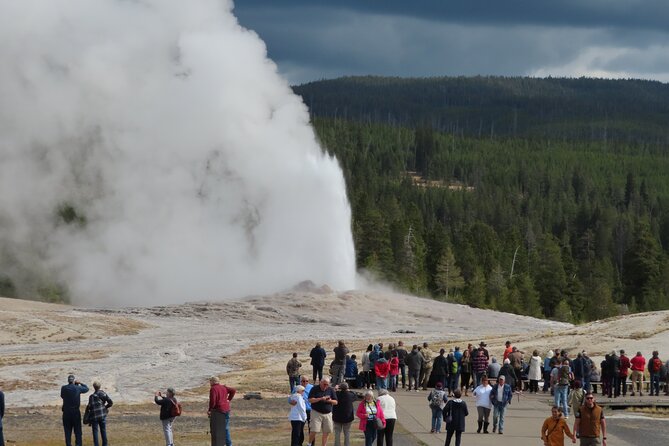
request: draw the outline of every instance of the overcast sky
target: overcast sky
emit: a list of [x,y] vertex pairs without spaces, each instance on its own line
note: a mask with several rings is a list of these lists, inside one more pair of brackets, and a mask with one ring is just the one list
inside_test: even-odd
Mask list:
[[348,75],[427,76],[460,75],[499,75],[629,77],[669,81],[669,0],[258,0],[235,0],[235,12],[242,25],[257,32],[267,44],[269,55],[278,65],[281,73],[293,84]]

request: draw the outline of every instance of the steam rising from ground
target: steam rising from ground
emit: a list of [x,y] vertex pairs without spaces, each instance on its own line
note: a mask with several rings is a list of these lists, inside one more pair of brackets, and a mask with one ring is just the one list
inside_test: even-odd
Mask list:
[[306,279],[340,288],[354,287],[355,261],[350,225],[350,212],[342,174],[336,160],[324,155],[309,124],[307,109],[279,76],[258,35],[239,26],[231,11],[233,2],[224,0],[0,0],[0,259],[0,275],[11,278],[20,295],[48,292],[56,284],[65,284],[76,303],[111,305],[171,303],[196,299],[210,299],[276,291]]

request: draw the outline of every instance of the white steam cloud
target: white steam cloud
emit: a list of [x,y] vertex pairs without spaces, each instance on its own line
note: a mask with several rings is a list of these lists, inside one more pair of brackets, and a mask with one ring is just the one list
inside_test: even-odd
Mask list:
[[355,260],[343,174],[336,160],[324,154],[316,139],[305,106],[278,75],[276,67],[267,57],[265,45],[256,34],[241,27],[233,15],[231,0],[0,0],[0,277],[11,280],[21,296],[47,292],[56,284],[64,285],[76,303],[96,305],[148,305],[279,291],[306,279],[341,289],[354,287]]

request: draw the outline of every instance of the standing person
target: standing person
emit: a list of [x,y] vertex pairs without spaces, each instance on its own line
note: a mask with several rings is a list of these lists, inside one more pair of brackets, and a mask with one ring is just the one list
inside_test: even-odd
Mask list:
[[166,394],[165,398],[160,391],[155,392],[154,402],[160,406],[160,413],[159,417],[162,423],[166,446],[174,446],[172,426],[175,418],[172,414],[172,409],[177,403],[174,389],[170,387],[166,389]]
[[570,407],[573,413],[584,403],[585,392],[582,388],[581,382],[578,380],[574,380],[573,387],[569,394],[568,400],[568,404]]
[[210,391],[208,412],[207,413],[210,419],[211,446],[232,446],[230,430],[230,413],[231,407],[230,403],[236,393],[236,389],[221,384],[218,377],[214,376],[210,378]]
[[576,438],[569,428],[565,419],[562,415],[561,409],[554,405],[551,410],[551,416],[546,419],[543,424],[541,430],[541,438],[545,446],[564,446],[564,437],[568,436],[574,443]]
[[406,364],[408,368],[409,376],[409,384],[407,390],[411,392],[412,384],[414,387],[414,391],[418,391],[419,382],[420,378],[420,372],[422,365],[424,361],[423,357],[418,350],[418,346],[414,345],[411,352],[407,356],[406,360]]
[[514,372],[515,380],[515,388],[518,392],[523,390],[522,372],[523,356],[522,351],[520,351],[514,346],[508,358]]
[[573,377],[570,369],[568,360],[564,359],[561,366],[555,368],[556,371],[552,372],[552,379],[555,387],[554,394],[554,405],[562,408],[562,411],[567,419],[569,415],[568,406],[568,402],[567,402],[569,387]]
[[313,387],[306,376],[302,376],[300,383],[305,389],[303,394],[303,398],[305,402],[305,407],[307,419],[306,418],[307,428],[310,421],[311,409],[311,405],[308,398],[309,393]]
[[406,364],[405,360],[408,354],[407,350],[404,347],[403,341],[399,341],[397,349],[396,349],[399,362],[399,367],[402,378],[402,388],[405,388],[406,382]]
[[513,348],[510,341],[508,339],[505,343],[505,349],[503,355],[503,360],[507,359],[512,352],[513,350]]
[[427,397],[432,414],[431,423],[431,433],[441,433],[441,421],[443,417],[443,410],[448,400],[446,392],[443,390],[443,386],[441,382],[437,382],[434,388]]
[[490,397],[493,408],[493,434],[498,430],[499,434],[503,434],[505,413],[507,406],[511,404],[512,396],[512,388],[505,382],[506,380],[504,375],[500,375],[496,384],[491,388]]
[[88,392],[89,388],[84,384],[75,379],[74,375],[68,375],[68,384],[61,387],[61,397],[63,401],[62,410],[63,414],[62,416],[65,438],[65,442],[66,446],[71,446],[71,439],[72,431],[74,430],[76,446],[82,446],[82,431],[80,405],[81,407],[80,395]]
[[384,389],[380,389],[378,392],[378,398],[377,400],[382,408],[386,423],[384,428],[378,431],[377,442],[377,446],[384,446],[384,439],[387,446],[393,446],[393,436],[395,424],[397,419],[396,410],[396,403],[394,398]]
[[481,347],[475,351],[472,361],[473,372],[474,376],[474,387],[476,387],[480,384],[482,376],[484,375],[487,370],[488,366],[488,357],[486,356],[485,343],[481,342]]
[[375,366],[377,361],[382,357],[382,344],[375,344],[372,351],[369,356],[370,366],[370,371],[371,387],[375,389],[376,383]]
[[491,363],[489,364],[486,372],[486,376],[490,379],[494,378],[496,379],[499,375],[501,369],[501,365],[497,360],[497,358],[493,356],[491,359]]
[[542,359],[539,355],[538,350],[534,350],[531,358],[530,359],[528,376],[529,382],[529,389],[530,393],[538,393],[538,383],[541,379],[542,373]]
[[615,390],[615,395],[618,396],[623,395],[621,396],[625,397],[627,392],[627,379],[629,371],[631,364],[629,358],[625,355],[625,351],[621,349],[619,359],[620,364],[619,373],[619,379],[618,386]]
[[632,387],[631,396],[635,396],[635,382],[640,396],[643,396],[642,390],[643,382],[644,372],[646,361],[639,350],[636,355],[630,360],[632,373],[631,372],[631,377]]
[[608,371],[610,378],[610,382],[608,388],[608,397],[610,398],[616,396],[615,391],[619,387],[620,379],[620,360],[614,349],[608,356],[608,361],[607,365]]
[[309,401],[312,407],[309,440],[309,445],[314,445],[315,439],[317,433],[322,433],[322,446],[326,445],[329,434],[334,430],[332,414],[333,407],[338,404],[337,396],[334,388],[330,387],[330,380],[327,378],[322,378],[318,386],[314,386],[309,393]]
[[547,392],[550,386],[550,375],[552,370],[551,361],[554,354],[552,350],[549,350],[546,355],[544,359],[543,370],[543,377],[544,381],[543,390],[543,394]]
[[342,431],[344,435],[344,446],[350,446],[350,427],[355,418],[354,414],[353,403],[356,397],[353,393],[349,391],[349,387],[347,383],[343,383],[338,386],[336,393],[338,404],[332,407],[332,418],[334,425],[334,432],[335,436],[334,441],[334,446],[340,446],[340,438]]
[[585,397],[585,402],[575,414],[575,421],[573,426],[573,430],[576,437],[580,439],[580,446],[594,446],[599,445],[600,434],[602,441],[602,446],[606,446],[606,422],[603,410],[595,401],[595,396],[591,393],[587,393]]
[[301,385],[297,385],[295,388],[295,392],[289,398],[289,404],[292,406],[289,414],[289,418],[291,425],[291,446],[302,446],[304,439],[304,425],[307,419],[305,402],[304,397],[305,388]]
[[[364,432],[365,440],[365,446],[373,446],[375,440],[377,435],[377,431],[380,427],[384,428],[386,426],[386,422],[383,410],[378,400],[374,401],[372,390],[367,390],[364,395],[364,400],[360,402],[356,412],[356,414],[360,420],[359,429]],[[380,419],[380,424],[376,421]]]
[[490,394],[492,390],[492,386],[489,385],[488,378],[484,376],[480,385],[474,389],[473,395],[476,397],[476,405],[478,416],[478,426],[477,433],[480,433],[483,427],[483,432],[487,434],[488,430],[490,413],[492,408],[492,404]]
[[289,378],[290,390],[290,394],[294,393],[295,386],[299,385],[300,379],[300,370],[302,365],[298,358],[298,353],[294,352],[291,359],[287,363],[286,368],[286,372]]
[[466,403],[461,398],[461,391],[457,388],[454,392],[454,399],[449,400],[443,410],[443,417],[446,422],[446,428],[447,434],[445,442],[445,446],[449,446],[454,433],[455,433],[455,446],[460,446],[461,442],[461,436],[465,429],[465,417],[468,416],[468,411]]
[[394,392],[396,391],[398,386],[399,364],[399,360],[396,349],[391,352],[391,357],[389,363],[389,378],[390,376],[389,386],[390,390]]
[[363,379],[363,383],[364,387],[368,389],[372,388],[371,371],[370,373],[371,368],[370,363],[370,355],[373,350],[373,345],[369,344],[366,351],[364,352],[362,357]]
[[459,346],[455,346],[455,350],[453,355],[457,363],[457,368],[456,373],[454,378],[451,374],[451,379],[455,382],[450,390],[452,392],[455,388],[459,388],[460,384],[459,385],[461,369],[461,365],[463,354]]
[[112,407],[113,403],[112,399],[103,391],[101,389],[101,384],[97,381],[93,383],[94,391],[89,397],[90,416],[94,446],[99,446],[98,437],[98,429],[102,440],[102,446],[107,446],[108,444],[106,429],[106,418],[108,411],[108,409]]
[[354,354],[346,357],[346,362],[344,378],[345,382],[352,381],[354,388],[362,387],[358,373],[357,356]]
[[507,358],[504,362],[504,364],[500,370],[498,377],[504,375],[506,383],[513,389],[515,388],[515,373],[512,368],[510,364],[510,360]]
[[593,366],[594,365],[591,359],[587,354],[587,353],[584,349],[582,352],[583,379],[582,382],[582,386],[585,392],[590,392],[590,385]]
[[460,366],[460,385],[461,389],[464,388],[465,392],[465,396],[468,396],[468,393],[471,376],[472,370],[472,361],[471,354],[469,349],[464,350]]
[[310,352],[311,363],[313,370],[313,381],[321,380],[323,376],[323,368],[325,363],[325,359],[327,355],[326,351],[321,346],[320,342],[317,342],[314,348]]
[[3,426],[2,421],[4,417],[5,411],[5,400],[4,393],[1,389],[0,392],[0,446],[4,446],[5,445],[4,438]]
[[448,375],[448,366],[449,362],[447,357],[445,355],[445,349],[441,348],[439,352],[439,355],[434,358],[432,368],[435,382],[439,382],[443,383],[450,392],[447,379]]
[[332,379],[332,383],[336,385],[344,381],[345,368],[346,362],[346,358],[349,352],[349,350],[346,346],[343,340],[339,340],[337,346],[333,349],[334,353],[334,360],[332,364],[333,374]]
[[375,363],[374,371],[376,379],[376,385],[377,389],[388,389],[388,384],[390,368],[390,363],[384,357],[380,357]]
[[655,396],[659,396],[659,391],[660,375],[663,363],[659,357],[659,352],[656,350],[652,352],[652,356],[648,363],[648,370],[650,374],[650,396],[652,396],[655,392]]
[[433,352],[429,348],[428,342],[424,342],[422,347],[421,353],[424,359],[423,366],[421,373],[421,382],[423,390],[427,390],[428,382],[429,382],[432,370],[433,356]]

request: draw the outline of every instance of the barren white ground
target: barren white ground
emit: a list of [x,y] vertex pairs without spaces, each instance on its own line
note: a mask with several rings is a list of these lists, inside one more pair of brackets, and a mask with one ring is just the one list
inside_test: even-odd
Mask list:
[[[530,354],[535,347],[543,356],[550,348],[559,347],[575,352],[586,348],[595,359],[611,349],[625,348],[630,354],[640,349],[646,356],[653,348],[669,354],[669,312],[657,312],[610,319],[576,327],[566,324],[440,302],[428,299],[386,292],[353,291],[345,292],[295,292],[227,301],[194,303],[162,307],[95,310],[0,298],[0,383],[4,389],[8,403],[15,407],[28,407],[60,404],[59,389],[68,374],[72,372],[88,384],[100,379],[116,402],[133,403],[147,402],[155,390],[171,385],[182,390],[204,385],[208,376],[223,374],[230,366],[225,358],[244,348],[260,343],[276,343],[282,351],[291,352],[293,342],[323,342],[327,348],[338,339],[368,342],[404,340],[408,343],[430,341],[435,349],[486,340],[492,353],[500,355],[506,338]],[[282,356],[276,369],[281,370],[289,356]],[[307,357],[309,351],[300,351],[300,357]]]

